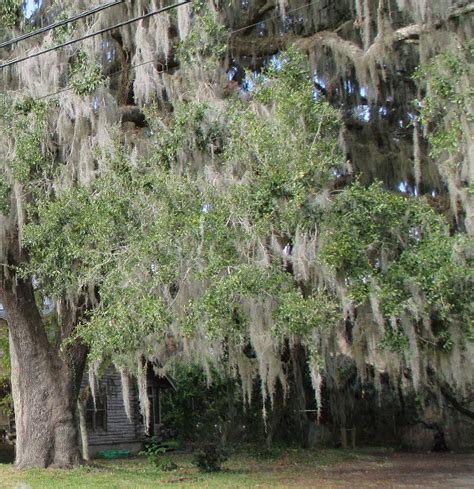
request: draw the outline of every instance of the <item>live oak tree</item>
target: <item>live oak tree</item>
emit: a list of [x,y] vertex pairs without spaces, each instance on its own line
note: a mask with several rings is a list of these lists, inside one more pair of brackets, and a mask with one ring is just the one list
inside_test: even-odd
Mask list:
[[[286,394],[290,386],[285,351],[304,352],[320,416],[323,384],[336,391],[343,385],[341,361],[348,358],[362,380],[380,387],[382,373],[390,376],[397,397],[417,393],[421,400],[420,417],[426,399],[448,400],[470,414],[462,399],[472,383],[472,251],[472,120],[469,109],[472,51],[466,42],[472,9],[466,2],[342,1],[304,6],[297,2],[197,2],[72,47],[30,59],[2,72],[0,199],[0,298],[8,317],[19,467],[71,466],[79,462],[75,416],[77,396],[87,360],[93,388],[99,364],[112,361],[122,373],[126,411],[131,413],[127,388],[131,374],[137,378],[144,418],[149,417],[145,369],[147,359],[167,369],[171,359],[199,361],[211,376],[211,364],[239,376],[245,400],[250,402],[255,381],[260,383],[265,418],[278,382]],[[13,56],[146,12],[149,2],[138,1],[108,10],[71,28],[0,53]],[[74,2],[43,2],[33,22],[77,10]],[[25,23],[17,7],[0,11],[6,37],[14,35]],[[343,424],[344,412],[333,402],[333,417]],[[441,409],[437,414],[437,427],[448,423]]]

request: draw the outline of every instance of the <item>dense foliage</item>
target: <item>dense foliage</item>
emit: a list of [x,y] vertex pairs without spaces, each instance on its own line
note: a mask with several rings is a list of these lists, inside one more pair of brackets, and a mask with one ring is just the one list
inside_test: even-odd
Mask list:
[[[357,2],[344,17],[334,5],[326,6],[341,25],[324,24],[319,1],[299,19],[285,15],[286,2],[278,2],[280,14],[242,28],[232,14],[250,15],[256,8],[253,2],[218,4],[196,1],[175,13],[156,17],[104,40],[70,51],[64,64],[57,53],[18,67],[0,104],[0,135],[3,141],[0,166],[1,281],[14,289],[20,280],[34,287],[38,308],[54,305],[43,329],[63,360],[79,345],[87,347],[91,373],[108,361],[140,379],[142,412],[147,417],[146,390],[143,386],[144,358],[163,372],[177,363],[199,363],[214,386],[205,399],[194,391],[202,384],[201,372],[189,371],[182,395],[170,400],[172,424],[184,429],[191,418],[182,418],[188,394],[203,403],[199,410],[219,418],[215,428],[225,424],[222,403],[250,402],[259,385],[259,406],[267,423],[276,395],[283,402],[299,388],[297,412],[307,412],[306,390],[311,382],[318,420],[323,414],[323,385],[328,386],[333,419],[344,426],[347,392],[369,381],[379,390],[387,381],[400,398],[425,385],[426,399],[439,398],[446,385],[466,391],[473,328],[472,205],[471,135],[472,117],[470,113],[472,42],[463,47],[455,38],[444,46],[440,40],[428,49],[425,4],[416,11],[415,25],[405,26],[409,2],[398,2],[389,14],[384,3]],[[8,0],[0,8],[1,26],[18,28],[19,2]],[[148,7],[139,0],[123,7],[136,16]],[[17,87],[33,78],[28,95],[16,94]],[[53,14],[59,3],[41,5],[41,15]],[[52,39],[59,42],[70,34],[69,28],[56,31]],[[441,17],[432,32],[445,31],[448,18]],[[74,24],[78,34],[92,25]],[[268,12],[260,6],[253,20]],[[246,36],[255,26],[256,40]]]
[[[191,336],[201,322],[210,338],[232,336],[243,341],[246,335],[246,319],[239,303],[242,298],[266,295],[276,300],[275,324],[280,336],[324,326],[335,319],[336,305],[328,290],[315,289],[305,298],[281,262],[260,264],[259,249],[269,237],[290,241],[297,227],[311,226],[321,212],[314,199],[340,166],[337,145],[337,113],[323,100],[314,101],[312,86],[301,55],[293,52],[282,58],[279,69],[269,69],[257,84],[252,106],[237,99],[229,101],[224,111],[204,104],[188,104],[178,107],[167,132],[157,131],[156,150],[148,160],[131,162],[120,148],[106,156],[106,166],[91,187],[78,189],[75,197],[69,192],[62,198],[38,206],[40,224],[27,226],[25,236],[39,280],[46,276],[52,289],[64,294],[76,282],[77,288],[92,283],[100,283],[100,303],[91,321],[82,328],[82,333],[90,345],[93,357],[101,358],[128,351],[133,344],[138,350],[144,338],[153,333],[164,333],[173,320],[181,323],[185,335]],[[214,151],[214,171],[234,173],[234,182],[224,186],[208,181],[191,167],[177,170],[176,160],[180,154],[186,155],[195,150]],[[192,280],[205,286],[202,294],[189,300],[181,310],[173,310],[160,293],[166,288],[178,288],[182,280]],[[276,109],[270,120],[256,112],[256,106]],[[63,240],[61,256],[57,254],[58,247],[49,240],[52,234]],[[58,267],[61,259],[60,269],[69,271],[55,278],[51,272]],[[77,223],[76,227],[64,226],[65,221]],[[310,310],[314,313],[308,326]],[[191,165],[186,156],[183,164]]]
[[[148,159],[131,160],[120,142],[96,155],[102,162],[101,170],[89,186],[67,186],[60,192],[47,191],[56,169],[42,143],[48,127],[47,105],[29,100],[16,104],[11,115],[16,136],[15,156],[10,166],[13,178],[24,184],[34,196],[35,206],[29,208],[23,243],[30,253],[30,262],[21,273],[34,274],[45,295],[55,300],[87,289],[95,310],[78,331],[91,350],[90,359],[122,361],[132,353],[154,348],[148,339],[165,334],[170,327],[189,339],[203,334],[210,340],[224,338],[244,347],[249,337],[249,320],[244,301],[271,299],[273,334],[276,342],[293,335],[311,345],[312,332],[334,327],[342,318],[335,288],[299,282],[288,265],[296,233],[319,231],[319,263],[342,276],[354,306],[365,305],[376,295],[385,324],[381,347],[398,352],[409,346],[400,320],[410,314],[416,322],[422,313],[442,321],[455,316],[468,328],[471,269],[463,259],[466,242],[462,235],[450,236],[445,221],[425,200],[394,194],[378,183],[364,189],[357,181],[323,202],[345,168],[337,146],[339,115],[322,97],[316,97],[303,54],[291,51],[272,62],[266,71],[255,79],[250,103],[235,95],[223,107],[201,102],[181,102],[164,132],[155,107],[148,108],[149,123],[153,130],[153,149]],[[192,154],[209,155],[213,180],[193,166]],[[449,328],[442,326],[434,341],[446,350],[451,346]],[[97,87],[90,77],[73,86],[77,93],[87,93]],[[193,283],[202,290],[178,302],[177,296],[186,294],[186,284]],[[85,56],[81,55],[72,77],[84,73]],[[421,309],[413,301],[414,295],[421,298]],[[271,242],[280,243],[280,256]]]
[[[469,253],[468,240],[463,236],[450,236],[445,220],[432,209],[427,201],[389,193],[377,182],[366,189],[356,183],[342,192],[336,199],[325,219],[321,252],[321,258],[335,269],[344,271],[351,296],[356,304],[365,304],[369,299],[370,294],[377,294],[380,301],[381,312],[386,319],[399,318],[404,314],[413,314],[415,321],[420,313],[430,314],[444,320],[451,316],[457,316],[468,332],[472,314],[472,260]],[[421,296],[423,303],[422,312],[413,307],[414,296]],[[443,338],[450,337],[445,329]],[[448,349],[449,341],[442,345]],[[393,335],[400,331],[389,331]]]
[[20,16],[20,13],[23,2],[20,0],[4,0],[0,6],[0,27],[5,27],[10,28],[14,26],[17,22]]

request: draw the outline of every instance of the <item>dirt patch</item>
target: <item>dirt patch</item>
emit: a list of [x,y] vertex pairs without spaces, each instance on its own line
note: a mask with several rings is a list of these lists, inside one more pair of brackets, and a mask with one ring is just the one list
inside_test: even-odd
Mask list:
[[422,454],[396,453],[394,454],[372,454],[372,460],[364,461],[348,462],[317,470],[306,470],[302,472],[292,480],[288,480],[288,487],[299,487],[325,489],[337,488],[358,489],[408,488],[445,489],[449,488],[458,489],[474,489],[474,454]]

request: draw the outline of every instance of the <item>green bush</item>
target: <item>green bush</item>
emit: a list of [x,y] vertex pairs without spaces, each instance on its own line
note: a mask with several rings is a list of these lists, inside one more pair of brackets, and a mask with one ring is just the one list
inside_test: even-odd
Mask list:
[[198,467],[200,471],[205,472],[216,472],[221,470],[222,463],[228,459],[228,454],[217,444],[210,443],[204,445],[198,449],[194,456],[193,463]]
[[211,441],[220,438],[225,428],[231,422],[229,410],[229,402],[236,406],[240,404],[235,386],[235,380],[226,377],[213,369],[212,374],[212,384],[208,387],[206,376],[202,369],[196,365],[176,367],[173,377],[178,390],[171,392],[166,392],[163,401],[164,425],[182,442],[192,442],[196,443],[201,440]]

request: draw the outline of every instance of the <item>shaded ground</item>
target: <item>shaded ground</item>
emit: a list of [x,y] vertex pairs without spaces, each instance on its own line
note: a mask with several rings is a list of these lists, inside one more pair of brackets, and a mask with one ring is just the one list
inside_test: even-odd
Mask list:
[[427,489],[450,488],[457,489],[474,488],[474,454],[418,454],[365,451],[354,452],[339,450],[288,450],[273,458],[264,459],[250,452],[235,454],[226,464],[226,470],[216,474],[201,474],[192,466],[190,454],[175,453],[170,456],[180,469],[170,472],[161,472],[142,459],[115,461],[102,461],[71,471],[47,470],[16,471],[11,465],[0,465],[0,489],[7,489],[94,489],[98,488],[111,489],[202,488],[216,489],[233,488],[300,488],[337,489],[342,488],[371,489],[422,488]]
[[[421,454],[395,453],[393,454],[374,455],[373,460],[348,462],[318,470],[311,474],[301,474],[293,480],[288,479],[288,487],[341,488],[368,488],[454,488],[459,489],[474,488],[474,454]],[[317,481],[313,477],[317,475]]]
[[14,450],[13,446],[4,444],[0,444],[0,464],[12,463],[14,459]]

